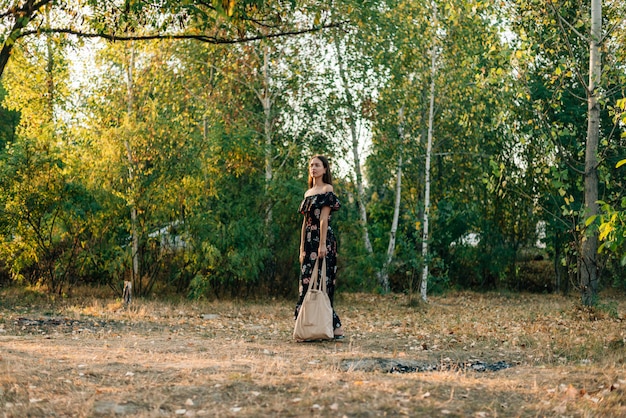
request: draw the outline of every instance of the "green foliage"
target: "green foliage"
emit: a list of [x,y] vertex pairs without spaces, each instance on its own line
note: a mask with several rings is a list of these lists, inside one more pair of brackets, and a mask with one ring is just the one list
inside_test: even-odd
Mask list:
[[[63,56],[69,44],[62,37],[48,36],[30,44],[13,32],[11,63],[3,78],[0,136],[0,263],[19,280],[48,285],[53,292],[78,283],[107,285],[117,290],[132,276],[134,255],[140,261],[135,293],[175,292],[193,299],[266,294],[294,297],[297,291],[299,234],[302,217],[296,212],[306,186],[306,165],[311,154],[327,153],[335,166],[335,189],[343,204],[332,220],[339,241],[338,286],[340,291],[379,291],[380,268],[387,267],[392,291],[415,293],[424,263],[421,255],[430,50],[436,43],[438,55],[431,185],[429,292],[440,293],[449,288],[523,289],[523,256],[536,248],[538,224],[545,224],[545,252],[575,278],[579,243],[592,227],[599,226],[604,269],[615,285],[624,286],[625,216],[623,155],[624,107],[624,34],[610,34],[613,51],[604,55],[600,177],[601,215],[585,223],[582,177],[586,115],[580,99],[586,95],[575,67],[586,60],[587,45],[572,32],[587,33],[586,9],[568,3],[559,10],[572,43],[568,49],[552,8],[542,2],[519,0],[503,5],[464,0],[441,3],[438,29],[432,28],[430,4],[411,0],[333,3],[331,12],[322,2],[219,1],[163,1],[157,9],[146,2],[88,2],[94,11],[79,29],[120,36],[164,33],[219,34],[220,39],[232,39],[348,19],[342,30],[224,47],[187,41],[115,43],[103,45],[86,78],[75,92],[69,82],[71,66]],[[365,206],[373,255],[365,249],[352,164],[355,135],[358,141],[372,133],[364,164]],[[402,187],[395,250],[389,266],[386,257],[394,211],[399,156],[402,160]],[[624,6],[609,4],[605,19],[616,20]],[[132,233],[138,238],[138,254],[133,254]],[[343,76],[336,69],[338,56],[343,60]]]
[[[81,183],[71,176],[62,147],[65,126],[54,114],[55,109],[64,109],[64,102],[59,98],[67,93],[67,62],[63,57],[60,40],[48,37],[45,44],[33,49],[28,55],[14,50],[14,66],[3,81],[8,93],[4,98],[4,105],[14,113],[7,113],[10,123],[6,125],[12,131],[0,158],[0,209],[2,216],[0,220],[1,257],[9,268],[14,279],[45,286],[52,292],[61,293],[64,287],[76,281],[76,269],[82,262],[86,230],[84,226],[97,208],[93,199]],[[19,125],[10,125],[18,121],[13,117],[20,113]],[[45,72],[35,72],[41,65],[45,68]]]
[[[607,195],[611,199],[607,201],[600,201],[600,211],[599,220],[592,217],[587,219],[586,225],[590,225],[594,223],[598,222],[600,246],[597,251],[608,253],[617,259],[620,267],[616,267],[617,273],[623,270],[626,265],[626,198],[622,197],[625,184],[624,179],[625,179],[623,166],[626,165],[626,159],[621,159],[615,163],[615,168],[610,174],[610,178],[621,187],[617,189],[615,193]],[[626,121],[626,99],[618,99],[612,113],[614,120],[623,125]],[[626,286],[623,274],[614,274],[614,284],[621,287]],[[622,133],[622,139],[626,134]]]
[[190,282],[189,287],[188,298],[193,300],[197,300],[201,299],[205,297],[209,294],[210,288],[210,281],[208,277],[201,274],[196,274]]
[[0,251],[0,256],[7,261],[14,277],[19,280],[24,279],[33,284],[43,284],[54,292],[60,293],[64,287],[75,280],[76,270],[84,255],[82,245],[86,237],[84,225],[95,209],[93,200],[80,184],[72,183],[63,172],[63,165],[59,158],[49,151],[45,152],[27,141],[20,141],[14,143],[0,165],[0,176],[3,180],[0,189],[0,205],[3,215],[0,230],[4,241]]
[[626,198],[622,197],[619,206],[615,207],[611,204],[606,202],[600,202],[600,212],[599,219],[591,218],[587,219],[587,225],[599,221],[599,239],[601,243],[598,249],[599,252],[604,252],[610,255],[608,266],[611,267],[610,260],[615,259],[619,265],[614,266],[613,270],[614,276],[613,285],[622,288],[626,287],[626,283],[623,273],[626,266]]
[[2,104],[7,93],[1,83],[0,85],[0,121],[3,121],[0,125],[0,149],[4,149],[6,145],[14,141],[16,136],[16,132],[20,117],[19,112],[6,109]]
[[375,290],[378,284],[376,277],[376,261],[368,253],[363,244],[363,232],[359,217],[358,208],[355,201],[348,199],[349,193],[355,193],[351,186],[342,184],[334,187],[342,202],[342,208],[332,216],[338,242],[338,255],[337,286],[340,291],[354,291],[358,292]]

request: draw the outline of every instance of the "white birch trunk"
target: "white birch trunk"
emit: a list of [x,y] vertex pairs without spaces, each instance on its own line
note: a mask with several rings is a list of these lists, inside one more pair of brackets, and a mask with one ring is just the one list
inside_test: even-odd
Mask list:
[[364,244],[366,249],[369,254],[373,254],[373,248],[369,236],[367,215],[366,211],[364,187],[362,177],[362,172],[360,164],[360,157],[358,149],[359,143],[354,125],[351,125],[352,139],[352,147],[354,162],[354,169],[357,185],[357,201],[359,209],[361,224],[362,222]]
[[[46,36],[47,56],[47,72],[46,70],[48,92],[47,101],[47,108],[49,120],[50,122],[54,122],[55,117],[54,112],[54,105],[56,93],[55,88],[55,81],[53,75],[54,67],[55,65],[53,53],[54,45],[53,47],[52,39],[50,35]],[[50,27],[50,8],[46,6],[46,26]]]
[[401,198],[402,176],[403,161],[402,154],[402,145],[404,137],[404,107],[400,107],[398,114],[398,130],[400,145],[398,154],[395,193],[394,211],[390,233],[389,242],[384,265],[380,272],[379,281],[385,293],[389,292],[389,283],[388,270],[392,260],[395,249],[397,228],[398,224]]
[[360,219],[363,230],[363,236],[364,244],[368,254],[373,255],[373,248],[369,237],[367,216],[365,202],[365,196],[362,172],[360,163],[359,146],[359,137],[356,124],[357,124],[356,111],[352,96],[348,84],[338,38],[335,36],[335,43],[340,79],[346,98],[349,116],[348,123],[351,136],[351,145],[353,156],[353,169],[357,185],[357,204],[359,209]]
[[[133,288],[141,289],[140,276],[139,249],[139,234],[137,226],[137,210],[134,193],[134,164],[132,154],[132,150],[128,137],[124,142],[127,154],[129,182],[131,186],[131,237],[132,241],[131,248],[132,270],[132,276]],[[133,93],[133,79],[134,57],[134,50],[131,45],[130,57],[127,69],[127,116],[130,123],[132,117],[134,96]]]
[[[589,83],[587,93],[588,115],[588,122],[585,158],[584,188],[585,200],[585,216],[590,217],[598,214],[598,176],[597,172],[598,160],[597,154],[599,138],[600,110],[598,100],[598,87],[601,77],[601,60],[600,43],[602,39],[602,0],[591,0],[591,23],[589,69]],[[590,306],[596,303],[598,288],[598,275],[597,258],[598,236],[597,230],[592,230],[590,234],[583,238],[582,247],[582,262],[580,275],[582,296],[583,305]]]
[[[272,138],[271,115],[271,111],[272,101],[270,89],[269,62],[269,54],[268,47],[266,44],[263,48],[263,66],[262,70],[263,76],[263,90],[258,93],[258,97],[263,106],[264,116],[264,136],[265,142],[264,146],[265,158],[265,181],[266,195],[269,191],[273,176],[272,155]],[[270,224],[273,218],[272,205],[269,201],[266,216],[266,224]]]
[[[431,78],[429,100],[429,113],[428,126],[427,145],[425,167],[425,182],[424,205],[423,233],[422,244],[422,256],[424,265],[420,287],[420,292],[422,300],[427,301],[427,287],[429,270],[428,257],[429,223],[430,199],[430,166],[433,138],[435,85],[436,69],[437,51],[436,50],[437,46],[435,41],[436,33],[434,32],[434,37],[431,52]],[[436,30],[437,27],[437,7],[433,1],[433,25]]]

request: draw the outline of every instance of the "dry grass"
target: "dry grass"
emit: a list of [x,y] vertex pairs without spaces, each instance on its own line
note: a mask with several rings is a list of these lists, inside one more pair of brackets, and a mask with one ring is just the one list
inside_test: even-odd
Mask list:
[[[128,310],[116,299],[78,297],[54,302],[35,294],[4,290],[0,296],[0,417],[199,416],[237,417],[262,416],[299,416],[360,417],[393,416],[524,417],[585,417],[626,416],[625,326],[620,314],[626,311],[626,299],[604,297],[605,309],[591,311],[579,308],[577,298],[548,295],[509,295],[462,293],[432,298],[428,305],[408,307],[403,296],[341,295],[336,305],[349,335],[343,342],[301,343],[292,342],[292,301],[167,303],[135,300]],[[490,363],[505,361],[513,367],[495,372],[474,372],[460,367],[421,373],[388,373],[388,364],[460,364],[474,360]]]

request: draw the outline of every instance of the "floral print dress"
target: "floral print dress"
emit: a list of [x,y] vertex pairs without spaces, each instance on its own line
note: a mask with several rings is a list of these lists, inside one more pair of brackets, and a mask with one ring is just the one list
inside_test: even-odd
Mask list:
[[[326,192],[305,197],[300,206],[299,211],[305,216],[304,243],[305,256],[301,268],[300,276],[299,297],[295,310],[294,318],[297,316],[310,282],[314,266],[316,261],[320,238],[320,218],[323,206],[327,206],[331,208],[331,212],[328,219],[328,228],[326,236],[327,255],[326,256],[326,266],[327,292],[332,306],[334,306],[334,301],[335,279],[337,267],[337,241],[330,225],[331,221],[332,213],[340,208],[340,202],[336,195],[332,192]],[[341,327],[341,322],[333,307],[333,325],[334,329]],[[319,268],[321,269],[321,263],[318,263]]]

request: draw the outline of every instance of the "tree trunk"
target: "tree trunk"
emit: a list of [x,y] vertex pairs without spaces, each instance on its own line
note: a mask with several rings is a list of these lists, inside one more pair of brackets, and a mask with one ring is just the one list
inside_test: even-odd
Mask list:
[[360,164],[360,157],[358,149],[359,144],[356,133],[355,127],[351,125],[352,137],[353,138],[352,147],[354,162],[354,170],[356,178],[357,188],[357,201],[359,209],[360,219],[362,225],[364,244],[367,251],[370,255],[373,254],[373,248],[369,236],[367,215],[365,201],[365,195],[362,177],[362,172]]
[[[597,215],[598,211],[598,173],[597,175],[600,111],[598,101],[598,87],[601,77],[601,59],[600,44],[602,37],[602,0],[591,0],[591,22],[589,72],[589,82],[587,94],[588,112],[588,123],[585,156],[584,191],[585,218]],[[597,259],[598,237],[597,229],[591,226],[583,238],[582,249],[580,280],[582,296],[582,303],[587,306],[591,306],[596,303],[598,290],[598,272]]]
[[436,39],[437,17],[437,6],[433,1],[433,25],[435,29],[431,53],[431,78],[429,104],[429,111],[427,143],[425,170],[424,216],[423,222],[422,256],[424,265],[422,273],[422,278],[420,286],[420,292],[422,300],[427,301],[427,286],[429,270],[428,255],[429,225],[430,199],[430,165],[432,148],[434,124],[434,106],[435,86],[437,51]]
[[[141,277],[139,255],[139,246],[138,215],[135,198],[134,175],[134,165],[131,146],[128,138],[129,134],[124,142],[126,150],[128,162],[128,168],[129,182],[131,186],[131,232],[132,242],[131,247],[132,269],[132,287],[141,291]],[[133,102],[134,98],[133,91],[134,50],[131,45],[130,55],[127,70],[127,116],[129,125],[132,118],[133,110]]]
[[[264,113],[264,131],[265,175],[265,188],[266,194],[269,198],[269,190],[273,176],[272,155],[272,137],[271,114],[272,99],[270,89],[269,62],[269,56],[268,45],[263,45],[263,66],[262,70],[263,76],[263,88],[262,92],[258,93],[258,97],[263,107]],[[272,208],[272,204],[268,200],[268,205],[266,215],[266,224],[270,226],[273,217]]]
[[388,270],[392,260],[395,249],[397,229],[398,225],[401,197],[402,175],[403,162],[402,153],[403,153],[402,146],[404,138],[404,107],[401,107],[398,113],[398,130],[400,145],[398,155],[396,181],[394,211],[392,223],[390,231],[389,243],[384,264],[379,275],[379,281],[385,293],[389,292],[389,283]]
[[[53,123],[55,118],[54,111],[54,105],[56,92],[55,89],[55,81],[53,75],[55,67],[55,62],[53,53],[54,47],[50,34],[46,36],[47,58],[47,68],[46,72],[48,97],[47,98],[47,110],[50,123]],[[50,16],[49,7],[46,7],[46,26],[50,27]]]
[[367,215],[366,210],[362,171],[360,163],[359,147],[360,146],[356,123],[356,111],[353,99],[348,85],[341,51],[338,38],[335,36],[335,43],[340,80],[345,94],[349,116],[348,121],[351,137],[351,144],[353,156],[353,167],[357,188],[357,203],[359,210],[361,225],[362,223],[364,245],[369,255],[373,255],[373,248],[369,237]]
[[4,71],[10,57],[15,44],[22,34],[22,30],[26,27],[35,13],[42,7],[52,0],[46,0],[36,3],[35,0],[28,0],[20,7],[19,12],[14,12],[15,22],[8,35],[4,41],[0,50],[0,79]]
[[559,239],[558,231],[554,238],[554,259],[553,264],[555,276],[554,289],[554,293],[561,293],[562,271],[560,260],[561,256],[561,243]]

